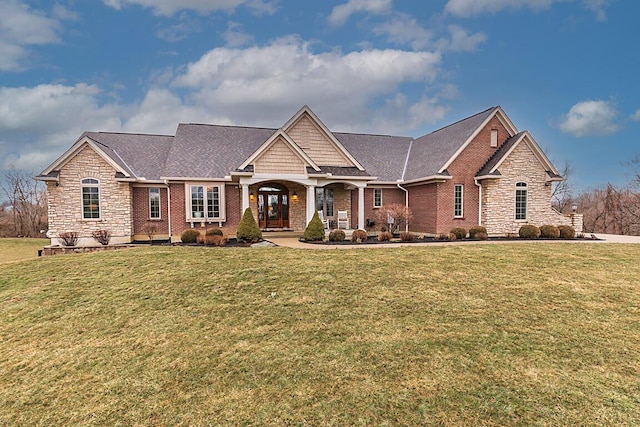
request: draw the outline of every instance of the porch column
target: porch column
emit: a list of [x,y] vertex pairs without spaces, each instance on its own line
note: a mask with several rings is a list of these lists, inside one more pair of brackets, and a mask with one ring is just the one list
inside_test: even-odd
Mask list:
[[364,193],[364,187],[358,187],[358,228],[365,229],[365,220]]
[[243,215],[245,210],[250,206],[249,203],[249,185],[247,184],[241,184],[242,192],[242,209],[241,216]]
[[306,224],[310,224],[309,223],[313,217],[315,210],[315,185],[309,185],[307,186],[306,215]]

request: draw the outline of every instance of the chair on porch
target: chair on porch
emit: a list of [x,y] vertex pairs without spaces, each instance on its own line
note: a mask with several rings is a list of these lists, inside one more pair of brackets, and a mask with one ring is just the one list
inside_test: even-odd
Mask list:
[[324,216],[323,212],[322,210],[318,210],[317,212],[320,219],[323,222],[324,228],[328,230],[329,228],[329,219],[325,219]]
[[342,211],[338,210],[337,223],[337,227],[338,229],[342,228],[343,225],[345,229],[349,229],[349,220],[347,211]]

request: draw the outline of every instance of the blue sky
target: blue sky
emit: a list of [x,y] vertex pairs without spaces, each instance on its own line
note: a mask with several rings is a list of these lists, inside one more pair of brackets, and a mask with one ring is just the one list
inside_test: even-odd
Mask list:
[[499,104],[520,130],[527,129],[560,169],[568,161],[573,168],[572,183],[579,190],[612,183],[620,186],[629,178],[624,164],[640,154],[637,134],[640,129],[640,62],[638,53],[640,2],[616,0],[444,0],[440,1],[368,0],[307,1],[279,0],[0,0],[0,169],[14,167],[38,173],[65,150],[86,130],[173,134],[179,122],[192,122],[277,127],[284,123],[304,104],[308,104],[331,130],[418,136]]

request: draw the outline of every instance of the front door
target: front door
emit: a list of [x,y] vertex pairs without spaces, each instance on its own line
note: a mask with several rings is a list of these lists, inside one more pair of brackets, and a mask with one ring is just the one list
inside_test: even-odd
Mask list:
[[284,186],[272,184],[274,185],[264,186],[259,189],[258,196],[258,209],[259,227],[264,229],[269,228],[289,228],[289,222],[288,190]]

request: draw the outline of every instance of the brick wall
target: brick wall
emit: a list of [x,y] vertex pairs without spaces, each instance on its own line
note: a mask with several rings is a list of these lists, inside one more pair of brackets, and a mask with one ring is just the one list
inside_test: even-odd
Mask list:
[[154,226],[156,229],[153,239],[168,239],[168,212],[167,189],[159,186],[160,190],[160,219],[150,219],[149,192],[149,187],[132,187],[133,227],[134,240],[148,240],[149,238],[147,231],[147,227]]
[[409,206],[413,215],[409,225],[410,230],[416,232],[436,234],[439,211],[438,210],[438,186],[441,184],[427,184],[423,185],[409,187]]
[[[52,237],[52,244],[60,244],[56,237],[60,232],[75,231],[80,233],[79,246],[92,246],[98,244],[91,236],[93,231],[101,229],[110,230],[112,234],[111,243],[122,243],[131,241],[132,235],[131,189],[129,183],[122,183],[115,180],[116,170],[92,149],[86,146],[65,164],[60,171],[59,178],[59,187],[52,183],[47,183],[48,198],[49,230]],[[99,180],[100,219],[83,219],[82,210],[81,179],[91,178]]]

